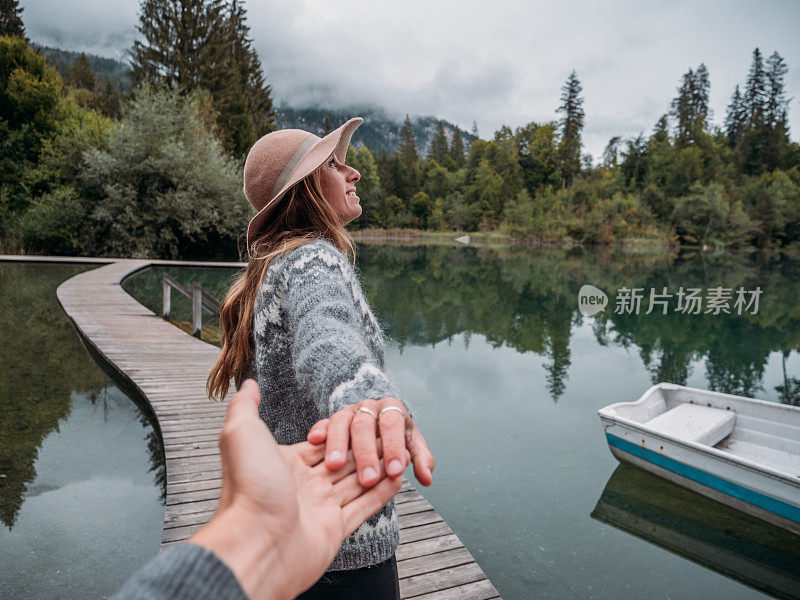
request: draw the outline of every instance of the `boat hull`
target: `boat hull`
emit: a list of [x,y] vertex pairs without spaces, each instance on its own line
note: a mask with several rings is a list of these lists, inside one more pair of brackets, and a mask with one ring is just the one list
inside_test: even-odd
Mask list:
[[[649,444],[645,433],[641,444],[636,444],[612,433],[607,428],[606,437],[612,455],[621,462],[628,463],[712,499],[800,535],[800,506],[787,500],[785,490],[780,490],[779,482],[771,481],[769,477],[758,473],[749,473],[743,468],[731,478],[732,465],[714,465],[714,457],[695,456],[692,465],[679,461],[665,453],[663,440],[651,439]],[[773,492],[757,491],[766,489]]]
[[800,536],[792,532],[704,497],[628,464],[622,463],[615,469],[591,514],[593,518],[669,551],[709,569],[778,598],[797,599],[800,594]]

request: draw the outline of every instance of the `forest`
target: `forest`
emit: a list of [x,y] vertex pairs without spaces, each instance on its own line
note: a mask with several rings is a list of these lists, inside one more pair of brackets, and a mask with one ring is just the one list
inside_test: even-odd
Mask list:
[[[0,120],[3,150],[0,166],[0,251],[11,253],[222,259],[244,257],[243,232],[252,211],[241,193],[243,160],[253,142],[276,127],[271,89],[251,37],[244,4],[237,0],[141,0],[138,29],[140,38],[131,49],[130,83],[96,74],[85,54],[59,71],[27,39],[18,0],[3,3],[0,19]],[[800,145],[789,138],[785,61],[776,50],[767,56],[758,48],[752,50],[749,69],[733,91],[721,126],[712,123],[709,105],[710,73],[702,62],[678,78],[675,98],[665,100],[665,111],[650,130],[633,137],[614,136],[597,160],[584,152],[581,138],[586,118],[581,83],[576,72],[568,73],[552,121],[500,128],[489,140],[438,124],[428,147],[419,149],[408,115],[392,151],[374,152],[356,136],[347,161],[362,173],[358,188],[364,211],[353,229],[489,233],[496,238],[540,243],[625,244],[800,248]],[[339,125],[328,118],[315,129],[321,135]]]

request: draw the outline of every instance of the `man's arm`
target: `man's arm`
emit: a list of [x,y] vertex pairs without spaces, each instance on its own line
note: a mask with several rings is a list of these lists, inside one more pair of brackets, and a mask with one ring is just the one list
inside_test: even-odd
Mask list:
[[157,600],[169,598],[277,599],[291,599],[312,585],[330,564],[343,540],[388,501],[401,488],[402,478],[387,478],[382,469],[380,482],[368,490],[359,485],[351,452],[343,469],[332,472],[323,464],[324,448],[307,443],[279,447],[258,415],[259,391],[254,380],[246,380],[232,400],[220,438],[223,478],[219,507],[211,521],[189,539],[189,544],[181,544],[161,554],[127,582],[113,600]]

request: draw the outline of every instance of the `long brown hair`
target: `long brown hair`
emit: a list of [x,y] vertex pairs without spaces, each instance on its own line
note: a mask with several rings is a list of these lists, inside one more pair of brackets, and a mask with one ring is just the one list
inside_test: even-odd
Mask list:
[[253,332],[254,305],[258,291],[271,261],[275,258],[313,240],[326,238],[353,262],[355,255],[354,245],[335,210],[321,192],[319,169],[292,187],[278,202],[269,221],[249,249],[249,262],[244,272],[232,285],[223,302],[220,312],[220,325],[222,329],[222,350],[207,380],[207,390],[210,398],[224,400],[232,378],[238,386],[251,369],[254,361]]

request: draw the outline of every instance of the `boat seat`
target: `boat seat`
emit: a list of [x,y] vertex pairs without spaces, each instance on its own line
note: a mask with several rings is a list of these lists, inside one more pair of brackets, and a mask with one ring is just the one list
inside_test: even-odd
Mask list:
[[688,441],[713,446],[718,443],[732,432],[735,424],[735,413],[731,410],[727,410],[688,403],[683,403],[644,423],[646,427],[660,434],[666,435],[684,441]]

